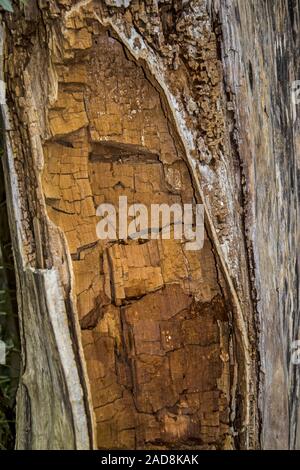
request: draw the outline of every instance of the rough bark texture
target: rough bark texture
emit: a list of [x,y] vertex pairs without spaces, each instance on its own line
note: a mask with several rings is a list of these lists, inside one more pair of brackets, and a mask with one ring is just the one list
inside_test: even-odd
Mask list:
[[245,179],[246,227],[251,259],[251,274],[255,290],[260,338],[259,348],[261,361],[260,393],[262,416],[262,448],[300,448],[299,407],[299,367],[291,362],[292,342],[299,338],[300,317],[299,298],[299,143],[299,105],[295,108],[292,97],[293,82],[300,78],[300,63],[298,54],[300,43],[300,5],[298,0],[285,1],[241,2],[220,2],[220,19],[223,31],[223,60],[225,67],[225,77],[235,112],[237,146]]
[[[210,1],[59,1],[30,3],[13,15],[6,15],[4,43],[4,78],[7,85],[7,105],[3,107],[7,131],[6,177],[19,288],[19,301],[24,362],[18,401],[18,448],[153,448],[220,448],[299,447],[297,403],[299,385],[297,371],[289,359],[290,343],[298,333],[296,241],[297,201],[297,123],[293,123],[289,82],[297,78],[296,56],[299,21],[299,3],[280,0],[276,2]],[[178,241],[161,240],[103,243],[96,237],[96,209],[100,202],[117,203],[118,195],[127,195],[129,203],[175,203],[202,202],[205,207],[205,248],[189,253]]]

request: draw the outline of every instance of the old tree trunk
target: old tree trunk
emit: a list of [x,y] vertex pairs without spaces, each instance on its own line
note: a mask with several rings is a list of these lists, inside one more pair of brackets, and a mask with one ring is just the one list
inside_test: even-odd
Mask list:
[[[299,411],[299,367],[291,362],[292,344],[299,336],[299,319],[297,263],[297,153],[299,149],[297,106],[291,95],[292,83],[299,78],[299,0],[177,0],[172,1],[110,0],[34,0],[14,8],[14,13],[3,15],[1,35],[2,96],[2,113],[6,144],[3,161],[17,281],[22,353],[22,368],[17,399],[17,449],[39,449],[136,448],[176,449],[300,448]],[[119,195],[128,196],[128,203],[203,203],[205,211],[205,240],[202,250],[186,251],[179,240],[99,240],[96,234],[98,204],[105,202],[117,205]]]

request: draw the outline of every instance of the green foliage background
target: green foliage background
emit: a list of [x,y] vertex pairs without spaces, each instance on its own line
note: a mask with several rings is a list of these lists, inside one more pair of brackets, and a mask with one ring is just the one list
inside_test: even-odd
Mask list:
[[[13,12],[12,0],[0,0],[0,5],[4,10],[9,12]],[[26,0],[19,0],[20,5],[21,4],[25,4]]]
[[0,4],[4,10],[11,12],[13,11],[13,9],[12,5],[11,0],[0,0]]

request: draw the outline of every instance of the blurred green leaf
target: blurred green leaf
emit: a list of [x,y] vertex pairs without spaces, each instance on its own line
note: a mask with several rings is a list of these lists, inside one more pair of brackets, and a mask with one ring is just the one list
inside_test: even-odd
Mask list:
[[11,12],[13,12],[13,8],[10,0],[0,0],[0,4],[4,10]]

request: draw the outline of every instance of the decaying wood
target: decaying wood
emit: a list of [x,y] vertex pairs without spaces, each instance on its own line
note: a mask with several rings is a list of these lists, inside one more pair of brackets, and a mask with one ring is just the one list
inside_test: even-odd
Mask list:
[[[292,51],[300,8],[282,0],[278,11],[260,1],[248,6],[242,0],[144,2],[136,0],[123,2],[59,0],[50,2],[30,2],[12,15],[6,15],[3,33],[3,67],[8,99],[2,107],[6,126],[5,171],[18,280],[23,366],[18,398],[17,448],[224,448],[299,447],[297,408],[298,375],[285,357],[299,325],[299,314],[293,301],[296,279],[288,260],[294,254],[296,239],[292,237],[288,249],[277,247],[281,236],[285,241],[296,233],[297,192],[286,201],[283,194],[295,179],[297,141],[291,115],[280,123],[289,85],[282,85],[283,53],[291,53],[288,81],[296,78],[296,60]],[[119,195],[127,195],[129,203],[203,203],[205,208],[205,242],[202,250],[188,252],[178,240],[99,241],[96,234],[96,208],[102,202],[118,204]],[[279,214],[289,206],[291,216],[280,231],[277,227]],[[271,41],[278,32],[278,46],[262,45],[263,33]],[[291,41],[281,49],[284,27]],[[271,421],[280,409],[280,424]],[[275,234],[268,246],[264,236]],[[292,159],[282,164],[280,154]],[[266,27],[267,17],[277,18]],[[274,181],[267,185],[270,170]],[[280,170],[290,175],[280,179]],[[276,195],[279,205],[272,209]],[[289,15],[283,27],[283,15]]]

